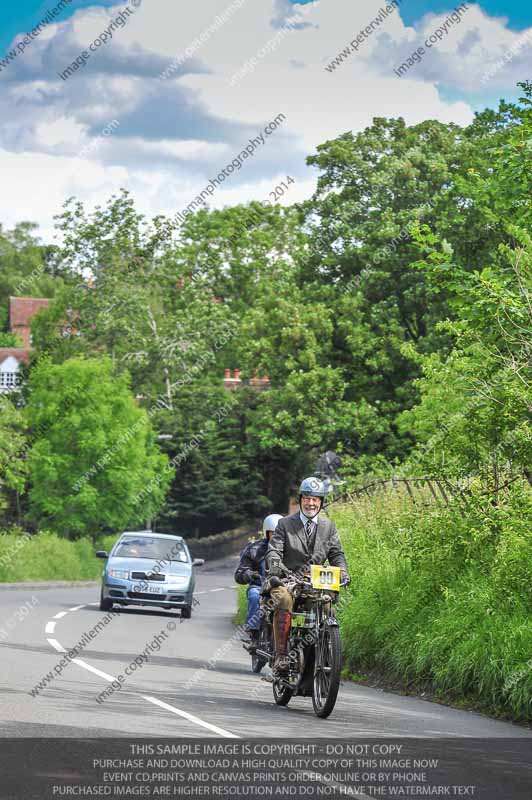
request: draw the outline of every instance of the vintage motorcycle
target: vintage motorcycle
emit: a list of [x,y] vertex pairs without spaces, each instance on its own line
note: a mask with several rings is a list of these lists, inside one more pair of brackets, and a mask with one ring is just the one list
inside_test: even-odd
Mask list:
[[[287,647],[290,666],[286,676],[263,676],[264,680],[272,683],[274,700],[279,705],[287,705],[293,696],[312,697],[314,712],[318,717],[325,718],[331,714],[336,702],[340,682],[341,666],[341,640],[334,608],[341,587],[346,585],[340,581],[340,568],[311,565],[309,576],[287,573],[283,581],[293,586],[295,601]],[[263,615],[259,638],[256,644],[247,643],[243,646],[252,654],[252,671],[259,674],[266,663],[273,667],[274,657],[273,626],[272,627],[273,603],[267,593],[262,595],[261,604]]]

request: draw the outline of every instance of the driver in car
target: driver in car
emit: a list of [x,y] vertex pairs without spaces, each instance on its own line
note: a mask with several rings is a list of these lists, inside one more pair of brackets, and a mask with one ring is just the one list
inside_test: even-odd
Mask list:
[[288,572],[295,572],[300,579],[309,573],[311,564],[324,564],[327,560],[330,566],[341,567],[341,582],[349,582],[346,559],[333,521],[320,514],[325,494],[324,482],[313,476],[302,480],[299,491],[299,511],[280,520],[269,543],[266,555],[266,565],[270,593],[275,605],[273,616],[273,627],[275,651],[274,673],[278,675],[286,675],[289,668],[289,660],[287,656],[287,642],[290,629],[294,600],[293,591],[295,583],[289,580],[285,586],[280,579]]

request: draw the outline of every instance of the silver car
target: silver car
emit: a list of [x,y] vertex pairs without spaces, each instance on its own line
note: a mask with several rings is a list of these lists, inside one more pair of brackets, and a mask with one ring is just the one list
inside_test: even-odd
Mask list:
[[117,541],[109,554],[104,551],[97,551],[95,556],[107,560],[102,576],[102,585],[100,601],[100,610],[109,611],[115,603],[126,605],[158,606],[165,608],[180,608],[182,618],[191,618],[195,582],[194,568],[203,565],[204,559],[192,559],[183,537],[144,531],[139,532],[124,532]]

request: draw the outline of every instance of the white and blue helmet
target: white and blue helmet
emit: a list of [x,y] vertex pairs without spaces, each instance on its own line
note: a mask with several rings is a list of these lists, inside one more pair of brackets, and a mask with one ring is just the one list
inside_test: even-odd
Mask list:
[[264,519],[262,528],[264,536],[269,531],[273,531],[276,529],[278,522],[282,519],[282,515],[278,514],[270,514]]

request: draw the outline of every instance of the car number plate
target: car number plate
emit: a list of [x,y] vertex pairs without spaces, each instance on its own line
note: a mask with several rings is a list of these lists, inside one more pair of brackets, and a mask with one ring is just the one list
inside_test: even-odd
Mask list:
[[161,594],[163,590],[162,591],[162,587],[156,586],[148,586],[146,589],[147,592],[153,594]]

